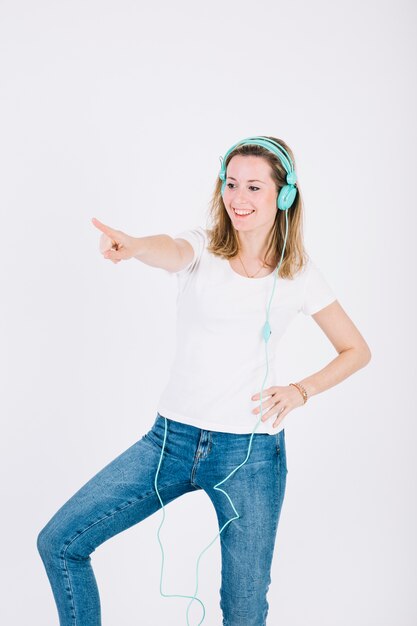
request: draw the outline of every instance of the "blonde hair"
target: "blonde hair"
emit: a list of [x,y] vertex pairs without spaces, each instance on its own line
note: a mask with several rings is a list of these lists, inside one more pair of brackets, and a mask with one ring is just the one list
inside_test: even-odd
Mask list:
[[[209,218],[211,222],[212,228],[207,229],[208,239],[207,249],[212,253],[225,259],[231,259],[238,255],[239,243],[236,231],[226,210],[221,193],[222,182],[218,177],[209,206]],[[287,210],[288,224],[288,232],[284,254],[278,275],[282,278],[293,278],[296,273],[301,270],[307,261],[307,255],[303,241],[303,202],[297,180],[297,194],[291,207]],[[286,179],[287,173],[278,157],[264,147],[252,144],[248,145],[237,146],[226,159],[225,167],[235,155],[253,155],[264,158],[271,166],[271,176],[275,183],[278,195],[281,188],[287,184]],[[280,259],[284,242],[286,225],[284,211],[277,208],[274,224],[269,235],[269,241],[266,253],[266,263],[269,267],[276,268]],[[295,160],[291,150],[284,141],[273,137],[265,137],[283,146],[291,157],[295,168]]]

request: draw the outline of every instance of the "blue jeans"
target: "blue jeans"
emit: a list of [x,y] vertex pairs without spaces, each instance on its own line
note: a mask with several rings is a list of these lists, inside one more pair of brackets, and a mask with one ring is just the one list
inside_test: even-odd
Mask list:
[[[154,424],[145,435],[103,468],[76,492],[52,517],[38,535],[37,546],[53,592],[61,626],[101,626],[101,615],[99,593],[89,556],[100,544],[158,511],[161,507],[154,483],[164,438],[165,418],[158,413]],[[285,491],[287,470],[284,428],[274,435],[254,433],[249,459],[221,487],[230,497],[240,517],[230,522],[219,536],[222,568],[221,572],[220,605],[223,616],[223,626],[265,626],[269,605],[266,598],[271,579],[270,574],[277,528]],[[220,530],[235,514],[225,494],[212,488],[246,459],[251,434],[237,434],[206,430],[167,419],[167,437],[157,485],[164,506],[185,493],[203,489],[211,500],[215,509]],[[214,536],[215,532],[207,537],[206,546]]]

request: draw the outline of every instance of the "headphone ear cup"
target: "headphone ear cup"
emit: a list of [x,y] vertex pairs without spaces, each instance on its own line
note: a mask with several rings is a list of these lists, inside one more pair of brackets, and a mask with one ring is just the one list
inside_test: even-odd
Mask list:
[[277,205],[278,209],[285,210],[289,209],[293,203],[297,193],[297,189],[294,185],[290,184],[291,185],[284,185],[280,191],[277,200]]
[[223,196],[225,191],[226,185],[226,180],[223,180],[221,188],[221,195]]

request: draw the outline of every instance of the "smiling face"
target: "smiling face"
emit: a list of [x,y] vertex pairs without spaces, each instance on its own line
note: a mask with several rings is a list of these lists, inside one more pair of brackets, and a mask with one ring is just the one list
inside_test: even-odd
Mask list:
[[[259,156],[251,155],[234,155],[227,166],[227,177],[223,200],[226,210],[236,230],[243,231],[249,231],[254,229],[269,232],[275,222],[277,210],[277,191],[275,183],[272,177],[272,170],[267,160]],[[245,213],[245,215],[238,215],[238,213]]]

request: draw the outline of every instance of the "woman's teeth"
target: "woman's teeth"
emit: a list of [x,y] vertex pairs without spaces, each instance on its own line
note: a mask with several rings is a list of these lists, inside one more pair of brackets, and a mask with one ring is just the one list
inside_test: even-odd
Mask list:
[[248,210],[242,211],[244,210],[236,210],[234,207],[233,210],[236,216],[243,217],[251,214],[255,211],[254,210],[246,211]]

